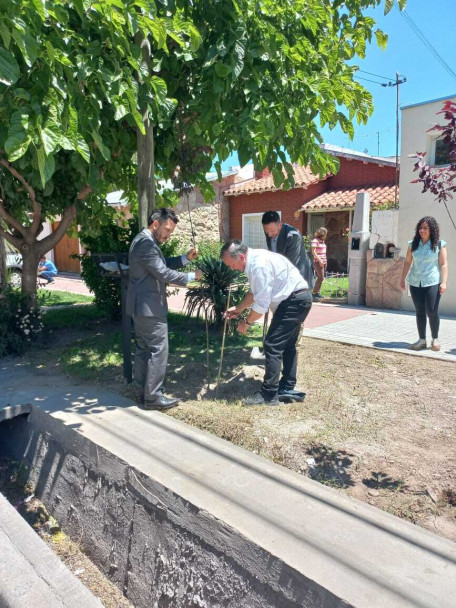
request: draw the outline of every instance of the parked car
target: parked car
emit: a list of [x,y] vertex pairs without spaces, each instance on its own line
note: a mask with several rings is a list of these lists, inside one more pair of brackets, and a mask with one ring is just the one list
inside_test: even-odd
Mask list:
[[6,265],[9,278],[9,282],[12,287],[16,288],[21,287],[22,279],[22,257],[20,253],[16,251],[6,251]]

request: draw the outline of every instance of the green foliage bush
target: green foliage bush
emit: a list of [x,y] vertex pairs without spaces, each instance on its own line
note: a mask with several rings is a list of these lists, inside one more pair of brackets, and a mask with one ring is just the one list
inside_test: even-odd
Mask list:
[[131,242],[138,231],[138,222],[136,218],[132,218],[125,222],[119,223],[118,217],[113,217],[110,223],[105,225],[101,231],[94,234],[83,229],[80,235],[81,240],[87,251],[78,257],[81,262],[81,276],[89,289],[93,292],[95,297],[94,302],[99,309],[107,314],[113,319],[119,318],[121,310],[121,301],[120,280],[115,278],[101,275],[91,254],[98,253],[128,253]]
[[[111,223],[104,226],[102,231],[96,234],[81,232],[81,240],[86,249],[85,253],[76,257],[80,259],[82,268],[81,275],[87,286],[94,294],[94,301],[97,308],[107,314],[112,319],[120,319],[121,311],[121,287],[119,279],[100,274],[97,265],[91,255],[97,253],[128,253],[132,241],[139,231],[137,218],[132,218],[119,224],[118,216],[112,219]],[[175,236],[161,246],[164,257],[170,257],[179,254],[179,240]]]
[[39,335],[42,329],[41,313],[38,306],[31,308],[27,306],[26,297],[19,291],[8,287],[0,293],[0,358],[9,355],[21,355],[30,347],[32,343]]

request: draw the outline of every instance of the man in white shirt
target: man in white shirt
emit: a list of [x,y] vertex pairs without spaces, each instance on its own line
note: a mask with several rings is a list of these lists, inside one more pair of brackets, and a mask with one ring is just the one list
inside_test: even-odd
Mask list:
[[233,269],[245,272],[250,284],[250,290],[241,303],[228,309],[225,315],[229,318],[237,318],[244,310],[251,308],[246,318],[238,323],[238,331],[245,335],[249,326],[259,319],[271,308],[275,313],[264,342],[264,349],[266,361],[266,369],[261,391],[243,401],[244,405],[279,405],[279,396],[297,396],[296,385],[297,355],[296,345],[302,325],[312,306],[312,297],[307,283],[295,266],[282,255],[261,249],[252,249],[240,241],[231,239],[222,247],[220,257],[226,265]]

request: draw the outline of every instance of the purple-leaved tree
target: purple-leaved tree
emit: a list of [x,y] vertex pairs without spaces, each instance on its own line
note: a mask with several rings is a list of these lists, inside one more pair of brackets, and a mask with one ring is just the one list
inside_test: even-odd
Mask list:
[[428,132],[439,132],[439,139],[444,143],[448,157],[448,163],[440,167],[431,166],[425,161],[426,152],[418,152],[409,156],[417,159],[413,170],[418,172],[418,178],[412,181],[412,183],[421,183],[423,187],[422,193],[429,191],[436,196],[436,201],[443,203],[454,227],[456,226],[447,204],[449,200],[453,199],[456,191],[456,103],[448,100],[444,104],[442,110],[437,114],[443,114],[446,124],[441,125],[439,124],[434,125]]

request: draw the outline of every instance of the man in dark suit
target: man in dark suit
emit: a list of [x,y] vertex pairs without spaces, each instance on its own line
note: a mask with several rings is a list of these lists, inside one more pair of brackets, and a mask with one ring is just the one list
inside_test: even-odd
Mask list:
[[179,220],[173,210],[161,208],[154,211],[148,219],[148,227],[142,230],[134,239],[131,245],[129,255],[129,281],[127,299],[127,313],[133,318],[136,338],[136,351],[134,365],[134,382],[139,404],[145,409],[162,410],[176,406],[179,400],[165,397],[161,391],[166,372],[168,356],[168,339],[166,287],[167,283],[184,286],[190,281],[201,278],[201,270],[186,273],[176,270],[197,257],[198,253],[196,249],[190,249],[186,255],[168,258],[164,258],[159,246],[170,238]]
[[262,217],[262,223],[264,232],[266,237],[267,247],[269,251],[275,252],[283,255],[298,269],[301,275],[307,282],[311,290],[314,283],[313,265],[307,253],[302,236],[298,230],[292,226],[281,222],[279,214],[275,211],[266,211]]

